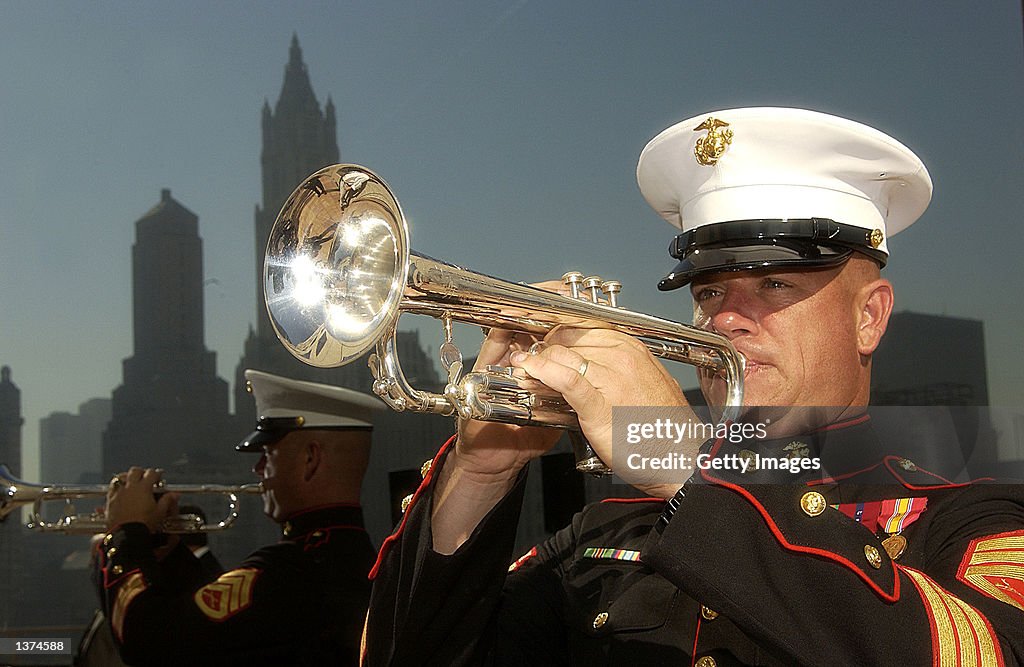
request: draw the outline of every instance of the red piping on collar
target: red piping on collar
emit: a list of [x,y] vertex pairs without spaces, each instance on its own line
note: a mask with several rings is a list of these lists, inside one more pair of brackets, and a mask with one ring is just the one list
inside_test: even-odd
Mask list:
[[882,465],[882,461],[862,469],[848,473],[818,480],[807,481],[806,486],[811,487],[826,484],[831,484],[869,472],[877,468]]
[[883,461],[890,472],[905,488],[912,490],[924,490],[953,489],[966,487],[979,482],[994,481],[993,477],[984,477],[975,479],[962,483],[955,483],[942,477],[939,475],[917,467],[917,471],[940,480],[942,484],[925,486],[915,485],[908,482],[893,468],[892,462],[902,460],[902,457],[891,455],[884,457]]
[[375,579],[388,549],[401,535],[411,510],[431,481],[439,458],[456,440],[457,434],[451,436],[442,446],[431,462],[431,466],[406,508],[397,530],[383,541],[376,560],[368,575],[368,579],[373,580]]

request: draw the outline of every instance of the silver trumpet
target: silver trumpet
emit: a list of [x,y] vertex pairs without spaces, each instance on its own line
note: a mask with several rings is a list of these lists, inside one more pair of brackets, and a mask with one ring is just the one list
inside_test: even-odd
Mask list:
[[[373,391],[394,409],[526,425],[556,426],[580,433],[576,414],[558,393],[516,376],[511,368],[495,367],[464,373],[462,354],[452,339],[452,322],[461,322],[542,336],[557,326],[613,329],[638,338],[658,357],[689,364],[721,376],[728,384],[725,405],[721,407],[721,420],[735,419],[742,401],[743,358],[726,338],[691,326],[619,308],[616,300],[622,284],[570,271],[563,278],[573,296],[557,294],[531,286],[504,281],[415,253],[410,248],[407,222],[392,191],[376,174],[359,165],[332,165],[313,173],[289,196],[277,218],[268,241],[263,279],[266,304],[277,337],[296,358],[315,367],[343,366],[375,346],[367,361],[374,378]],[[439,355],[448,379],[443,394],[421,391],[410,386],[400,367],[396,343],[397,321],[404,311],[441,319],[445,332]],[[601,473],[609,471],[587,446],[577,453],[579,470]]]
[[[100,512],[77,513],[71,501],[79,499],[105,499],[109,485],[47,485],[30,483],[14,478],[9,469],[4,465],[0,465],[0,522],[24,506],[31,506],[30,517],[25,527],[43,532],[59,532],[71,534],[92,534],[107,531],[106,518]],[[205,484],[195,485],[166,485],[161,481],[157,486],[157,492],[176,492],[184,495],[201,494],[219,494],[227,496],[228,512],[222,520],[216,523],[206,523],[201,516],[194,514],[185,514],[165,519],[161,532],[178,534],[219,531],[229,528],[238,517],[238,496],[242,494],[257,494],[262,492],[262,484],[257,483],[234,486]],[[59,520],[50,522],[43,519],[41,513],[43,501],[65,501],[65,511]]]

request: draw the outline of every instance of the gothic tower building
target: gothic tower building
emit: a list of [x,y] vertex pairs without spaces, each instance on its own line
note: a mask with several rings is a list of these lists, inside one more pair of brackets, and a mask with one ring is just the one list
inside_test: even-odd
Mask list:
[[[313,91],[297,37],[293,35],[281,91],[273,112],[266,101],[262,110],[262,150],[261,159],[263,202],[255,209],[257,304],[262,304],[263,263],[266,243],[277,215],[285,200],[304,178],[321,167],[336,163],[340,160],[336,137],[335,107],[329,96],[323,112]],[[277,343],[265,309],[259,307],[256,335],[263,341]]]
[[111,474],[133,465],[165,468],[186,463],[202,464],[228,450],[228,384],[216,375],[215,353],[205,348],[202,242],[198,234],[198,217],[174,199],[169,189],[162,190],[160,202],[136,222],[136,241],[132,249],[133,271],[133,315],[134,355],[123,361],[123,383],[113,391],[111,420],[103,437],[103,474]]
[[[294,358],[277,339],[266,311],[263,293],[263,268],[266,245],[275,219],[286,198],[308,176],[320,168],[341,161],[337,144],[335,108],[329,96],[322,109],[311,85],[297,37],[293,36],[279,98],[273,108],[265,102],[262,112],[262,203],[255,208],[257,313],[255,330],[250,329],[235,375],[234,402],[238,440],[251,430],[256,419],[254,400],[246,392],[244,370],[250,368],[289,377],[369,392],[373,381],[364,359],[339,368],[321,369],[306,365]],[[393,509],[407,491],[404,487],[406,474],[417,477],[421,462],[431,457],[454,427],[450,419],[386,410],[374,418],[374,451],[364,486],[363,503],[367,526],[375,540],[381,540],[391,529]],[[436,369],[420,343],[417,332],[400,332],[397,341],[404,372],[417,388],[436,391],[440,388]],[[248,521],[244,512],[241,521]]]
[[[335,108],[330,96],[322,109],[312,88],[297,36],[293,35],[280,94],[272,110],[268,101],[262,108],[262,203],[255,208],[256,285],[257,297],[256,329],[250,331],[244,345],[244,352],[235,373],[234,405],[240,431],[249,428],[256,418],[253,402],[246,392],[244,369],[257,369],[289,377],[356,389],[368,393],[372,380],[364,361],[358,361],[337,369],[319,369],[308,366],[293,358],[277,339],[265,308],[263,290],[263,268],[267,241],[277,215],[286,198],[308,176],[320,168],[339,162]],[[436,372],[420,346],[416,333],[401,333],[399,345],[408,349],[408,358],[402,358],[407,374],[418,376],[429,385],[437,384]]]

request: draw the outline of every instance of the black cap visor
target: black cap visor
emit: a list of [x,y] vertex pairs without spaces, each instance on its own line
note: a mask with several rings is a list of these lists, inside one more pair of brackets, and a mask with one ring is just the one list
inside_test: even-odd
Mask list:
[[[305,421],[302,417],[260,417],[256,429],[235,446],[235,450],[241,452],[262,452],[263,447],[277,443],[292,431],[302,429]],[[372,426],[305,426],[309,430],[352,431],[372,431]]]
[[686,286],[700,275],[729,271],[741,271],[780,267],[805,268],[836,266],[846,261],[854,250],[865,253],[884,267],[887,255],[871,245],[871,232],[862,228],[845,225],[826,219],[813,218],[797,220],[747,220],[712,224],[678,235],[669,247],[670,254],[681,261],[658,285],[659,290],[667,291]]

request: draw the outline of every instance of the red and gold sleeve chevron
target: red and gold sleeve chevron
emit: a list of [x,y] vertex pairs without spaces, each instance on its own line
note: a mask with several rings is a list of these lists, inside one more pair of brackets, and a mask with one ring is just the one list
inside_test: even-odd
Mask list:
[[914,582],[929,620],[933,652],[932,664],[937,667],[984,667],[1005,665],[999,642],[989,622],[978,610],[944,589],[924,573],[908,567],[896,566]]
[[110,620],[113,633],[119,642],[124,642],[124,623],[127,610],[131,602],[148,587],[142,572],[136,571],[130,573],[120,582],[112,608]]
[[224,573],[216,580],[197,590],[193,597],[195,603],[201,612],[212,621],[221,622],[245,610],[252,604],[254,584],[261,570],[253,568],[238,568]]
[[1024,611],[1024,529],[984,537],[973,540],[967,550],[957,572],[958,580],[985,595]]

